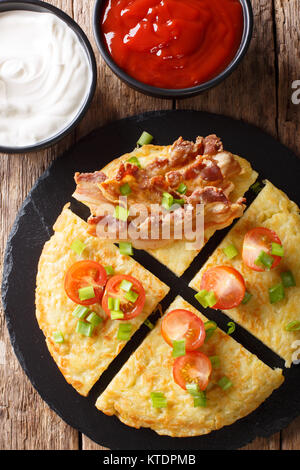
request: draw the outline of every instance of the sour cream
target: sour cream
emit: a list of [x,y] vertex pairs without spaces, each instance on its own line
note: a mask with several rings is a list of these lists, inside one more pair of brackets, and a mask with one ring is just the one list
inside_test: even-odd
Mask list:
[[79,113],[87,98],[92,79],[92,75],[87,56],[78,38],[69,26],[52,13],[44,13],[28,11],[17,10],[0,13],[0,146],[15,147],[31,146],[56,135],[70,124]]

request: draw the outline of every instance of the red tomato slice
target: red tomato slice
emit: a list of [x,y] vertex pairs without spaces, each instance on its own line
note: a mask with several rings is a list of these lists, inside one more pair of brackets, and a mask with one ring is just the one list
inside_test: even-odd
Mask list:
[[203,275],[201,282],[200,289],[214,292],[217,302],[213,307],[215,309],[230,309],[239,305],[244,298],[246,290],[245,282],[241,274],[233,268],[228,266],[217,266],[207,270]]
[[264,267],[259,266],[255,264],[255,262],[259,256],[262,251],[264,251],[273,257],[274,261],[272,265],[271,269],[273,269],[281,262],[281,257],[273,255],[271,255],[272,242],[277,243],[281,245],[281,241],[275,232],[266,228],[259,227],[251,230],[247,232],[244,238],[242,257],[245,264],[250,268],[256,271],[261,272],[265,271]]
[[173,367],[173,376],[176,383],[182,388],[186,390],[186,383],[197,383],[201,391],[203,391],[207,388],[212,371],[212,365],[210,359],[204,354],[198,351],[188,352],[185,356],[178,357],[175,361]]
[[[105,290],[102,301],[102,307],[109,317],[111,313],[108,307],[108,297],[116,298],[120,298],[121,302],[120,308],[124,314],[124,318],[120,320],[128,320],[133,318],[137,316],[142,312],[145,302],[145,291],[141,283],[135,278],[131,276],[127,275],[116,275],[111,278],[107,282]],[[124,298],[124,293],[119,287],[122,280],[126,280],[134,284],[130,289],[140,295],[134,303],[130,302]]]
[[[65,278],[64,286],[66,293],[71,300],[80,305],[91,305],[100,302],[102,297],[107,278],[106,272],[103,266],[95,261],[87,260],[83,260],[72,265],[67,272]],[[84,301],[80,300],[78,290],[84,287],[88,287],[89,286],[94,286],[95,297]]]
[[203,345],[206,333],[203,321],[195,314],[187,310],[178,309],[170,312],[163,318],[161,329],[162,335],[167,343],[171,346],[173,346],[173,341],[185,339],[186,341],[186,351],[192,351],[197,349]]

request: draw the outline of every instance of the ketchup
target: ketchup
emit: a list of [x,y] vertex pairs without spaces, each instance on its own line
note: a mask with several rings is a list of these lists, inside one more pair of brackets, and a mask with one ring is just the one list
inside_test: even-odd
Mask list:
[[218,75],[228,66],[235,56],[241,42],[244,24],[242,7],[239,0],[108,0],[101,21],[102,30],[107,47],[114,61],[129,75],[142,82],[156,87],[176,89],[192,87],[207,81]]

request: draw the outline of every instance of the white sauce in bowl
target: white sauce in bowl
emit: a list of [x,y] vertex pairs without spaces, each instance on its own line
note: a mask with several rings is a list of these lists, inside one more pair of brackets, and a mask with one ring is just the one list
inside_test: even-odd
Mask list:
[[92,75],[87,56],[77,36],[69,26],[52,13],[43,13],[19,10],[0,13],[0,146],[13,147],[24,147],[33,145],[54,136],[67,127],[78,115],[86,101],[92,80]]

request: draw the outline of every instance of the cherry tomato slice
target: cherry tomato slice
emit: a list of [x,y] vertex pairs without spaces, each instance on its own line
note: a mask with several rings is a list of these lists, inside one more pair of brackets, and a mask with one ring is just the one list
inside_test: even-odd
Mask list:
[[162,336],[169,345],[173,346],[173,340],[181,340],[185,339],[185,343],[186,351],[192,351],[197,349],[203,345],[206,333],[203,321],[196,315],[188,310],[179,309],[169,312],[163,319],[161,329]]
[[269,229],[261,227],[257,227],[247,232],[244,238],[242,256],[244,263],[250,268],[256,271],[261,272],[267,270],[262,266],[256,265],[255,262],[259,256],[262,250],[264,251],[273,257],[274,261],[271,267],[273,270],[280,262],[282,257],[271,255],[272,242],[276,243],[281,245],[281,241],[275,232]]
[[212,371],[212,365],[210,359],[204,354],[198,351],[188,352],[185,356],[178,357],[175,361],[173,367],[173,376],[176,383],[182,388],[186,390],[186,383],[197,383],[201,391],[203,391],[207,388]]
[[245,282],[241,274],[233,268],[228,266],[216,266],[207,270],[203,275],[200,286],[200,290],[213,291],[218,302],[212,307],[215,309],[230,309],[238,306],[244,298],[246,290]]
[[[101,301],[107,279],[107,275],[103,266],[95,261],[87,260],[83,260],[72,265],[66,273],[64,285],[65,291],[68,297],[77,304],[84,305],[92,305]],[[84,287],[88,287],[89,286],[94,286],[95,297],[84,301],[80,300],[78,290]]]
[[[142,312],[145,302],[145,292],[143,287],[141,283],[135,278],[131,276],[127,275],[116,275],[111,278],[107,282],[105,290],[102,301],[102,307],[109,317],[111,313],[108,307],[108,301],[109,297],[114,298],[120,298],[121,302],[120,310],[124,313],[124,317],[120,320],[129,320],[137,316]],[[124,300],[124,293],[119,287],[122,280],[127,280],[133,284],[131,290],[135,292],[139,295],[137,299],[134,303]]]

